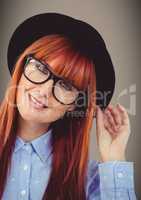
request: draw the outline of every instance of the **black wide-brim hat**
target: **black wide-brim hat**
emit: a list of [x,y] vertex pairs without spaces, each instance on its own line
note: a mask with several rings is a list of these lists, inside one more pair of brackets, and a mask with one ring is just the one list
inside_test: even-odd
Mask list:
[[70,38],[75,47],[83,54],[87,56],[93,60],[95,66],[96,76],[96,82],[97,88],[96,97],[97,95],[96,104],[99,105],[103,109],[105,109],[109,103],[113,95],[115,87],[115,73],[113,64],[105,43],[102,37],[98,31],[92,26],[85,22],[60,13],[40,13],[42,14],[35,15],[27,19],[20,24],[13,33],[9,42],[7,54],[8,63],[8,67],[12,76],[12,71],[14,67],[16,61],[20,55],[25,49],[27,47],[32,43],[43,36],[53,34],[61,34]]

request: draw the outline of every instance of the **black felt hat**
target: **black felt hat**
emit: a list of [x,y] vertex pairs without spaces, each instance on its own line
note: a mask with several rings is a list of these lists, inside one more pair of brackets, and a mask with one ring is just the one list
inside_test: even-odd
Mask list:
[[42,13],[31,17],[22,22],[16,29],[12,35],[9,42],[7,54],[8,63],[8,67],[11,74],[15,63],[18,57],[25,49],[27,47],[32,43],[41,37],[46,35],[53,34],[61,34],[66,36],[70,38],[72,42],[78,50],[92,59],[95,65],[97,86],[97,90],[96,97],[97,95],[96,103],[103,109],[105,109],[109,103],[113,95],[115,87],[115,73],[111,58],[107,49],[104,41],[102,37],[98,31],[92,26],[85,22],[60,13],[52,13]]

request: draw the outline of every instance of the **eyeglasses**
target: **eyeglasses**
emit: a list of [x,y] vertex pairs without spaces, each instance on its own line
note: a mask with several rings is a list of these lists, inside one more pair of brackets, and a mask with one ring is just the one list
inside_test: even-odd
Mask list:
[[50,79],[53,79],[54,81],[53,88],[52,86],[52,91],[54,98],[62,104],[67,105],[73,104],[77,98],[80,90],[77,88],[67,80],[64,78],[58,76],[53,73],[50,68],[52,68],[47,64],[45,64],[32,56],[34,55],[29,55],[26,57],[26,61],[24,67],[24,76],[30,81],[35,84],[42,84],[46,82]]

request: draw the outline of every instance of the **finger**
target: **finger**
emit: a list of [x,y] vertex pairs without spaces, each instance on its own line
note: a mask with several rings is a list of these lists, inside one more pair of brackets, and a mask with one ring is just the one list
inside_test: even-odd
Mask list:
[[106,114],[109,122],[111,126],[109,127],[112,128],[113,128],[115,132],[116,130],[117,132],[117,128],[115,122],[111,113],[109,110],[105,110],[105,114]]
[[118,111],[118,106],[114,107],[112,106],[114,105],[110,105],[106,108],[110,111],[111,111],[111,113],[113,117],[116,124],[117,125],[121,125],[122,124],[122,120],[119,110]]
[[104,125],[106,129],[112,137],[114,140],[114,138],[117,134],[118,133],[114,130],[113,129],[111,126],[111,125],[108,120],[107,117],[109,116],[104,115]]
[[126,110],[122,105],[118,103],[117,106],[118,104],[118,108],[122,116],[122,121],[123,125],[130,125],[128,114]]
[[104,113],[104,124],[105,128],[107,128],[111,127],[111,125],[107,118],[109,117]]
[[112,126],[108,118],[109,118],[107,114],[104,114],[104,125],[107,130],[111,130],[112,133],[113,131]]

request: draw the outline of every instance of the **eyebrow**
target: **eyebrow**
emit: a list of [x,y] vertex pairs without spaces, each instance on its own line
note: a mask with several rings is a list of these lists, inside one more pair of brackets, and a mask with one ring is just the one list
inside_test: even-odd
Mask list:
[[57,75],[53,72],[51,67],[48,63],[44,63],[44,62],[37,59],[33,57],[36,61],[43,65],[48,67],[51,72],[56,76],[60,78],[63,78],[61,76]]
[[54,75],[59,78],[69,83],[70,84],[74,87],[78,89],[72,82],[73,81],[68,81],[68,79],[55,74],[52,70],[50,65],[48,63],[44,63],[44,62],[39,60],[32,56],[33,58],[41,64],[48,67],[49,69],[53,74]]

